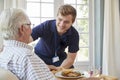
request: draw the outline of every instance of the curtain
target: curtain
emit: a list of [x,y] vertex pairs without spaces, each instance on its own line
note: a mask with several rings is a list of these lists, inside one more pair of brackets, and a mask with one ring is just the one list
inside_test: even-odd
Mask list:
[[109,75],[118,77],[119,79],[120,80],[120,61],[119,63],[120,56],[120,20],[119,15],[120,17],[119,8],[119,0],[105,0],[104,5],[104,32],[103,37],[104,35],[103,40],[103,74],[107,74]]
[[25,0],[4,0],[4,9],[9,8],[21,8],[25,9]]

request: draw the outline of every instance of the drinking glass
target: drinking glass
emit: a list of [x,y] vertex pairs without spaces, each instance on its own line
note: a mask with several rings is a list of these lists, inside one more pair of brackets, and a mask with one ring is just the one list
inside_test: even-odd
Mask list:
[[87,69],[89,69],[88,72],[90,77],[97,76],[95,77],[99,77],[102,73],[102,68],[101,67],[91,66]]

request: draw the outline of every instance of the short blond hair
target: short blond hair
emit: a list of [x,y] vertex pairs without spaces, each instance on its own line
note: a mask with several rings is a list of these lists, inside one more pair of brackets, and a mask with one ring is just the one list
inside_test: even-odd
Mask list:
[[66,5],[62,5],[59,7],[57,15],[61,14],[61,15],[65,16],[68,15],[72,15],[73,19],[72,22],[74,22],[77,14],[76,11],[76,9],[70,5],[68,4],[64,4]]

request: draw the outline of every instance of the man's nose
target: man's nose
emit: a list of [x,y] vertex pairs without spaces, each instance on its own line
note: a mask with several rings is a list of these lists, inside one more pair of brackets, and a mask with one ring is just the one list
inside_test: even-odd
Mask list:
[[61,21],[60,24],[60,26],[64,26],[65,25],[63,21]]

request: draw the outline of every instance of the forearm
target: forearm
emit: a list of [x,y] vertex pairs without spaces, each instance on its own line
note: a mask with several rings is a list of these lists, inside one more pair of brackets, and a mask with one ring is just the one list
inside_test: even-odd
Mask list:
[[69,60],[65,59],[61,65],[59,66],[65,68],[69,68],[73,65],[74,61],[73,60]]
[[77,54],[75,53],[69,53],[68,52],[67,57],[63,62],[60,67],[66,68],[70,68],[73,64]]
[[50,70],[57,70],[57,67],[53,65],[47,65]]

